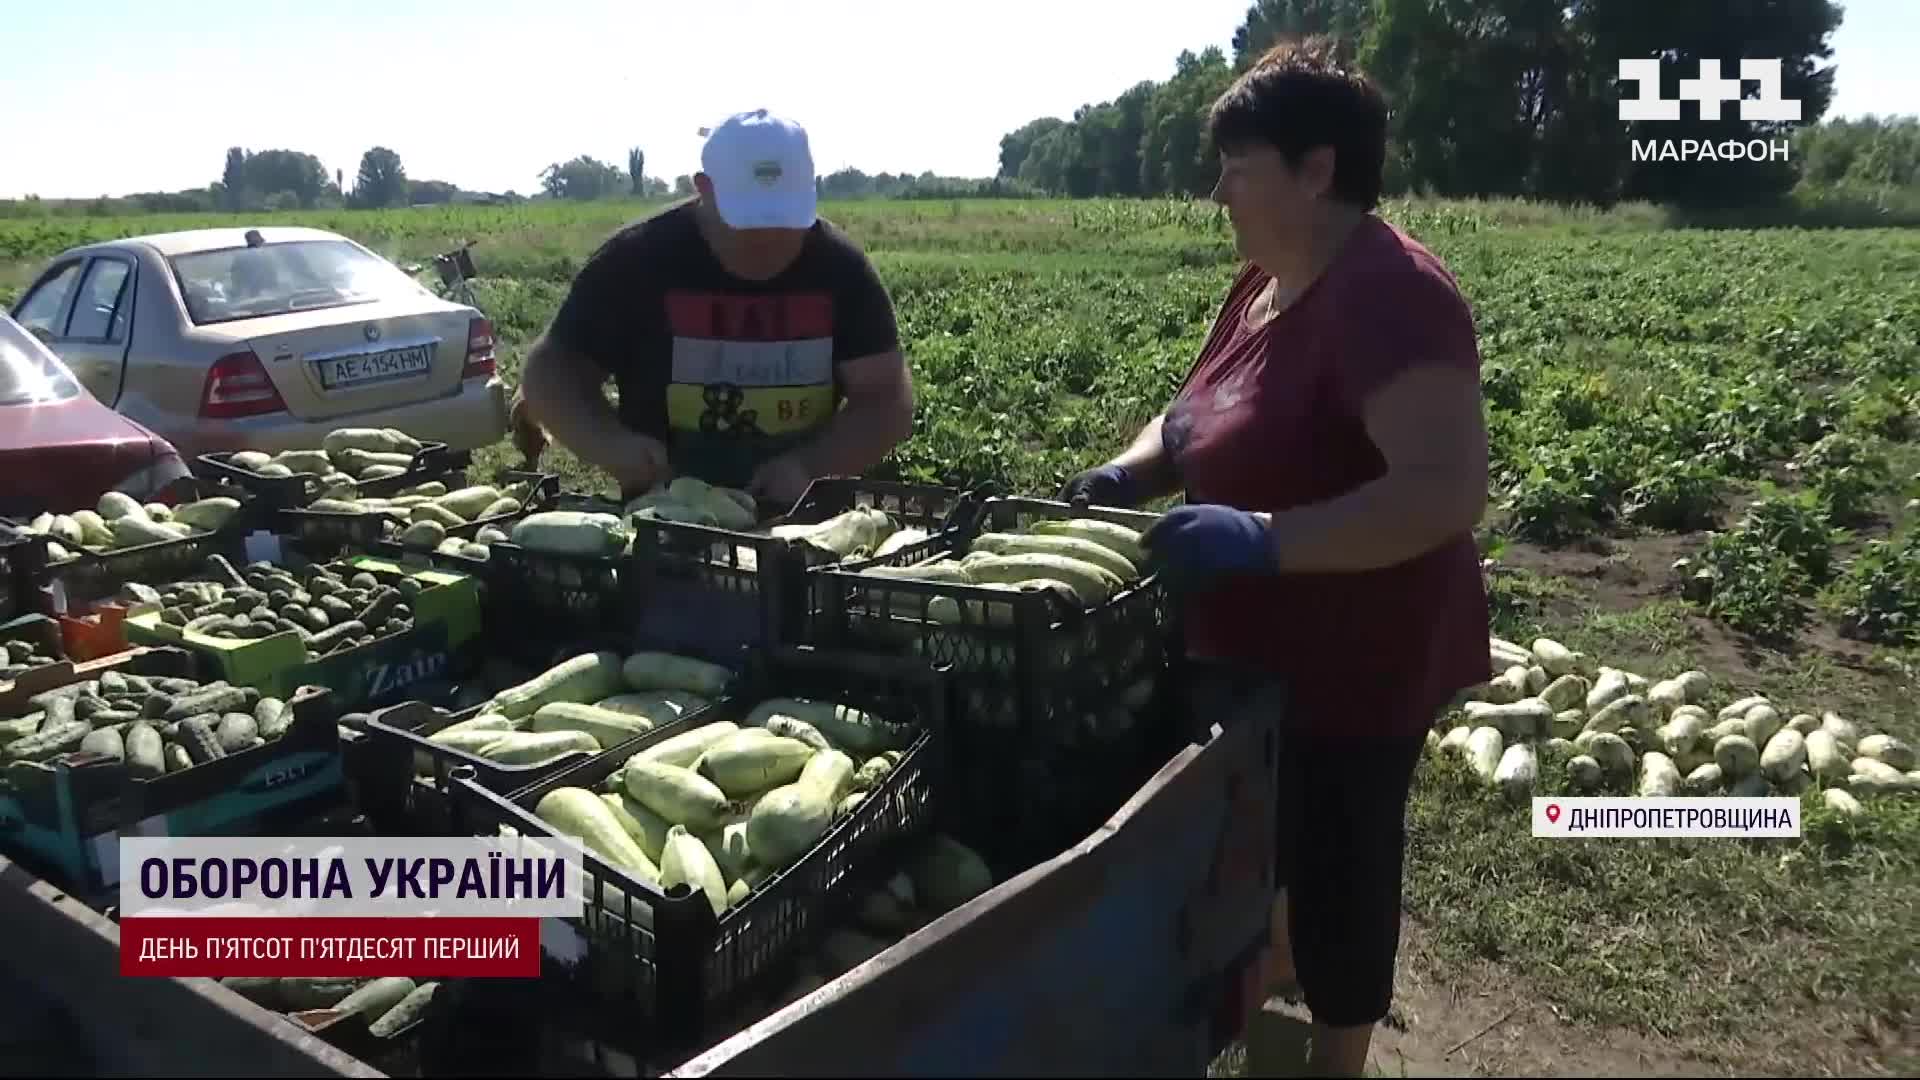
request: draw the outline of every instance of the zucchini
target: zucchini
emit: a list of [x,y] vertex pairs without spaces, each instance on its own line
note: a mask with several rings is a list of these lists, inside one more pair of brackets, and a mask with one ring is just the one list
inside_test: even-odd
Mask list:
[[777,868],[786,866],[811,848],[831,828],[835,808],[844,796],[856,770],[849,756],[836,750],[812,753],[795,781],[770,791],[756,803],[747,823],[747,845],[761,864]]
[[562,730],[545,732],[504,732],[480,752],[480,756],[499,763],[509,765],[529,765],[545,763],[572,752],[596,753],[601,748],[592,735],[576,730]]
[[1029,527],[1028,532],[1034,534],[1072,537],[1103,545],[1136,566],[1144,565],[1145,553],[1140,544],[1141,532],[1120,524],[1092,518],[1065,518],[1036,521]]
[[608,749],[654,730],[654,722],[644,717],[581,703],[555,701],[541,706],[533,715],[529,730],[533,732],[575,731],[590,735],[602,749]]
[[703,753],[697,765],[697,771],[711,780],[731,798],[739,798],[794,781],[817,749],[799,740],[769,733],[761,729],[745,729],[714,744]]
[[127,494],[116,491],[108,491],[100,497],[96,506],[97,516],[106,522],[110,523],[128,516],[146,517],[144,510],[139,502]]
[[621,665],[623,679],[628,687],[635,691],[658,690],[681,690],[711,698],[719,696],[733,679],[733,673],[722,665],[659,651],[641,651],[628,656]]
[[870,507],[856,507],[819,523],[806,525],[777,525],[768,531],[773,537],[806,544],[845,559],[860,557],[875,550],[894,529],[892,522],[882,510]]
[[969,546],[969,551],[981,551],[997,555],[1029,554],[1062,556],[1105,568],[1124,583],[1139,579],[1138,565],[1105,546],[1083,538],[1058,535],[1037,535],[1013,533],[986,533],[976,538]]
[[450,525],[463,524],[477,519],[502,496],[500,490],[490,485],[479,485],[466,487],[437,497],[432,504],[436,509],[449,514],[456,520],[446,522]]
[[409,516],[412,523],[427,521],[435,522],[447,530],[467,525],[467,519],[443,505],[433,502],[423,502],[412,507]]
[[819,730],[806,722],[790,716],[782,715],[775,715],[768,718],[765,724],[765,730],[771,734],[795,739],[817,750],[833,749],[832,745]]
[[502,496],[484,508],[469,520],[478,521],[493,519],[516,512],[520,509],[521,501],[510,496]]
[[1082,608],[1091,608],[1104,603],[1123,587],[1124,581],[1105,567],[1066,556],[1047,554],[1022,554],[1000,555],[988,554],[967,559],[967,572],[977,583],[1013,585],[1040,579],[1061,582],[1069,588]]
[[663,891],[680,884],[686,884],[705,894],[716,916],[723,914],[728,906],[728,891],[726,881],[711,851],[700,839],[689,832],[684,825],[671,825],[664,846],[660,865],[659,884]]
[[656,862],[661,856],[670,824],[657,814],[629,796],[623,791],[601,793],[600,797],[608,806],[617,822],[635,842],[647,857]]
[[894,760],[884,755],[869,758],[855,774],[850,789],[858,794],[880,786],[891,772],[894,766]]
[[407,547],[428,550],[436,548],[447,539],[446,525],[431,519],[414,520],[400,535],[400,542]]
[[580,654],[554,666],[532,679],[497,693],[487,704],[485,711],[498,713],[512,719],[532,716],[543,705],[557,701],[589,703],[614,695],[626,687],[622,672],[622,658],[611,650]]
[[382,465],[395,467],[400,471],[386,475],[401,475],[412,465],[413,457],[412,453],[371,451],[344,447],[330,454],[333,464],[342,471],[359,479],[369,479],[368,471]]
[[411,456],[423,448],[419,441],[397,429],[387,428],[356,427],[335,429],[322,438],[321,448],[330,458],[348,449],[379,454],[403,454]]
[[674,736],[653,744],[635,754],[626,765],[630,769],[636,761],[650,761],[689,769],[709,747],[741,729],[731,721],[717,721]]
[[808,723],[837,746],[852,752],[868,755],[891,749],[903,749],[911,744],[915,732],[909,727],[890,722],[872,713],[846,705],[814,700],[782,697],[768,699],[757,704],[741,724],[747,727],[763,727],[775,716],[789,716]]
[[617,554],[627,546],[630,536],[620,517],[612,514],[576,511],[542,511],[530,514],[516,522],[509,534],[512,543],[532,551],[591,556],[605,556]]
[[637,759],[628,761],[622,775],[622,783],[628,795],[669,823],[683,825],[702,831],[721,828],[729,811],[729,801],[726,792],[706,777],[688,768],[663,762]]
[[278,1011],[282,1009],[280,990],[281,978],[268,976],[226,976],[219,979],[221,986],[238,994],[253,1003],[267,1009]]
[[241,504],[237,499],[226,497],[211,497],[178,507],[173,514],[174,520],[196,530],[208,532],[217,532],[226,526],[240,510]]
[[332,464],[327,453],[321,450],[303,449],[284,450],[271,457],[271,463],[282,465],[295,474],[323,475],[331,470]]
[[424,1018],[433,996],[441,984],[437,982],[428,982],[418,986],[397,1004],[383,1014],[369,1026],[370,1033],[376,1038],[384,1039],[393,1037]]
[[334,1011],[347,1015],[361,1014],[377,1018],[398,1005],[417,988],[413,979],[402,976],[377,978],[347,995],[331,1007]]
[[621,869],[639,879],[658,885],[661,871],[641,848],[638,842],[618,820],[609,804],[583,787],[559,787],[541,797],[534,809],[535,816],[552,827],[561,835],[578,836],[585,847],[616,868]]
[[184,526],[156,523],[149,520],[143,514],[137,515],[130,514],[111,522],[113,547],[123,548],[156,543],[171,542],[184,539],[187,532]]
[[163,757],[166,773],[170,774],[190,769],[194,763],[192,757],[183,745],[177,742],[166,742],[164,746]]

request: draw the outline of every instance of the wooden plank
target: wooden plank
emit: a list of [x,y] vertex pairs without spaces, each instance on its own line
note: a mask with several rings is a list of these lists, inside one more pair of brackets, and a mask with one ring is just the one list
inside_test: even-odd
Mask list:
[[1274,737],[1280,711],[1276,693],[1239,701],[1239,714],[1206,744],[1183,749],[1102,828],[1080,845],[975,899],[853,971],[680,1066],[673,1076],[846,1075],[1203,1075],[1219,1037],[1211,1025],[1257,948],[1265,942],[1273,892]]
[[8,928],[4,965],[66,1011],[83,1031],[103,1075],[378,1077],[385,1075],[305,1034],[276,1013],[259,1008],[210,979],[132,978],[119,974],[119,930],[113,922],[8,860],[0,857],[0,924]]

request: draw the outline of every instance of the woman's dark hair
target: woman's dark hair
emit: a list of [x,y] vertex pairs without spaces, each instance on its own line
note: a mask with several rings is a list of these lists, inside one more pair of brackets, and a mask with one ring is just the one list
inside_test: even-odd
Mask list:
[[1335,162],[1331,196],[1370,211],[1379,201],[1386,150],[1387,107],[1381,91],[1368,77],[1341,62],[1334,41],[1320,36],[1282,42],[1268,50],[1251,68],[1237,78],[1212,106],[1207,133],[1216,150],[1229,152],[1252,145],[1269,145],[1277,149],[1290,167],[1297,167],[1308,151],[1321,146],[1333,147]]

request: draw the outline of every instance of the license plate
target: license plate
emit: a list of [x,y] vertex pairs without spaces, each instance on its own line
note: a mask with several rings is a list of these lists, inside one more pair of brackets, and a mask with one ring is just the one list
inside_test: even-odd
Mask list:
[[431,366],[431,346],[421,345],[379,353],[332,358],[316,362],[322,388],[329,390],[381,382],[422,377],[429,373]]

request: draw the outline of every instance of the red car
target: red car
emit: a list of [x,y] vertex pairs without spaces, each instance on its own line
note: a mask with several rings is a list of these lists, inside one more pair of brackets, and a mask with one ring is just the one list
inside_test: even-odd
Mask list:
[[144,502],[175,503],[191,473],[174,447],[139,424],[111,410],[90,394],[46,345],[0,309],[0,516],[23,522],[44,511],[59,513],[95,507],[102,493],[118,490]]

